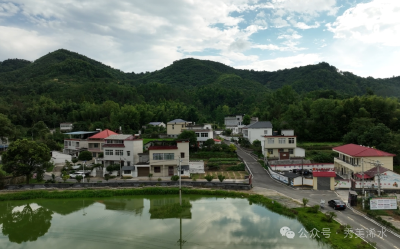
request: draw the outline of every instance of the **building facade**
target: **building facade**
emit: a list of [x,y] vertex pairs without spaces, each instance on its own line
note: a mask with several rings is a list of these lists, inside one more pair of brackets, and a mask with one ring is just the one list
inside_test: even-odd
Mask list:
[[73,124],[69,122],[65,122],[67,123],[60,123],[60,131],[63,132],[68,132],[73,130]]
[[242,128],[246,126],[243,123],[243,119],[244,115],[233,115],[231,116],[227,116],[224,118],[224,122],[226,129],[230,129],[232,130],[232,134],[237,134],[242,133]]
[[262,150],[265,157],[272,158],[276,158],[280,160],[284,160],[292,158],[305,158],[305,149],[297,147],[297,136],[295,136],[293,130],[282,130],[280,136],[276,136],[270,135],[263,136],[263,140],[261,142]]
[[103,153],[103,146],[105,143],[105,138],[106,138],[112,135],[116,135],[118,134],[110,130],[106,129],[106,130],[100,132],[88,138],[88,151],[90,151],[91,152],[93,157],[99,157],[99,153]]
[[122,166],[120,167],[127,166],[134,166],[139,160],[139,153],[143,153],[143,140],[133,135],[127,134],[118,134],[116,135],[112,135],[104,139],[105,141],[103,148],[103,152],[104,156],[103,161],[104,167],[114,164],[118,164]]
[[210,124],[192,124],[185,127],[184,131],[185,130],[193,130],[195,133],[197,138],[198,146],[202,146],[203,143],[209,139],[214,139],[212,125]]
[[181,135],[182,130],[183,130],[188,126],[192,124],[192,122],[191,121],[187,121],[180,119],[176,119],[167,123],[167,133],[168,137],[172,137],[175,138],[179,136],[180,133]]
[[393,157],[397,155],[382,151],[366,146],[359,145],[353,144],[346,144],[346,145],[335,147],[332,150],[338,153],[338,157],[334,157],[334,165],[336,173],[344,178],[353,177],[357,173],[362,172],[362,170],[367,171],[375,167],[377,162],[381,163],[381,166],[393,171]]
[[242,129],[243,137],[246,138],[252,143],[256,140],[262,141],[264,135],[265,136],[271,136],[272,134],[272,123],[269,121],[259,121],[252,124],[248,125],[243,128]]

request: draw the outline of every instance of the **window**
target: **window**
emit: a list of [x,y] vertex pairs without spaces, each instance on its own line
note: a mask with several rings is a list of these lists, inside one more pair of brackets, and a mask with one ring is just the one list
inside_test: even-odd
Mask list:
[[268,130],[264,130],[264,135],[268,135]]
[[124,170],[124,174],[131,174],[131,170]]
[[184,127],[183,123],[182,125],[182,129]]
[[286,138],[279,138],[279,144],[285,144],[286,142]]
[[71,141],[70,142],[69,140],[68,145],[71,146]]
[[79,142],[76,142],[76,147],[79,147]]
[[196,133],[196,136],[199,137],[200,137],[200,133]]
[[162,160],[165,158],[163,156],[165,155],[162,153],[154,153],[153,156],[153,160]]
[[[243,130],[244,137],[245,135],[247,138],[248,134],[248,130]],[[236,128],[235,129],[236,131]]]
[[119,156],[123,156],[123,150],[116,150],[115,153],[115,155]]
[[284,149],[278,149],[279,152],[284,152]]
[[127,156],[130,156],[130,151],[127,151]]
[[113,150],[105,150],[105,155],[113,155]]
[[66,140],[64,143],[65,146],[68,146],[68,142]]
[[183,152],[181,152],[181,158],[185,158],[185,153]]
[[154,167],[154,173],[160,173],[161,171],[161,167]]
[[208,137],[208,133],[201,133],[201,137]]
[[295,143],[295,139],[293,138],[288,138],[289,144],[294,144]]
[[174,125],[172,125],[172,129],[174,129]]
[[268,149],[268,154],[272,155],[273,153],[273,149]]
[[131,162],[129,161],[127,161],[127,166],[131,166]]
[[100,145],[96,143],[94,144],[93,145],[94,148],[98,148],[99,146]]
[[293,149],[289,149],[289,154],[294,154],[294,153]]
[[268,144],[274,144],[274,138],[268,138],[267,140]]
[[167,160],[174,160],[174,153],[164,153],[164,159]]

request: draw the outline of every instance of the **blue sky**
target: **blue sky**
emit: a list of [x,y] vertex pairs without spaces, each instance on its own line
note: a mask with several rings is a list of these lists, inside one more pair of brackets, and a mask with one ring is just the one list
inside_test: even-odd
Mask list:
[[159,70],[177,60],[189,57],[218,61],[236,68],[272,71],[312,64],[325,61],[343,71],[348,71],[364,77],[386,78],[399,75],[398,62],[400,55],[400,1],[394,0],[218,0],[122,0],[116,1],[94,0],[0,0],[0,61],[10,58],[19,58],[33,60],[57,49],[62,48],[77,52],[126,72],[139,72]]

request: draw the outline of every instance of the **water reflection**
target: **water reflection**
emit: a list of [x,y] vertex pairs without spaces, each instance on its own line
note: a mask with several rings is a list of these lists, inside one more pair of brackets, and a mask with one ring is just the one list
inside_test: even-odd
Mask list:
[[36,241],[40,237],[47,233],[51,225],[52,216],[53,212],[43,207],[39,207],[34,210],[29,203],[24,206],[20,206],[16,207],[11,205],[7,205],[0,208],[0,224],[2,224],[2,231],[3,235],[8,236],[10,242],[15,242],[19,244],[23,242],[32,241]]
[[288,226],[294,231],[299,231],[303,226],[296,220],[287,218],[272,212],[259,205],[250,205],[246,199],[239,199],[191,196],[184,196],[181,208],[179,204],[179,198],[171,196],[151,196],[137,197],[121,197],[94,199],[41,200],[0,203],[0,225],[2,232],[0,239],[1,248],[14,249],[39,249],[50,247],[63,249],[76,248],[94,249],[123,248],[224,248],[228,249],[235,248],[287,248],[300,249],[321,248],[325,247],[310,239],[299,239],[291,240],[280,235],[279,231],[282,226]]

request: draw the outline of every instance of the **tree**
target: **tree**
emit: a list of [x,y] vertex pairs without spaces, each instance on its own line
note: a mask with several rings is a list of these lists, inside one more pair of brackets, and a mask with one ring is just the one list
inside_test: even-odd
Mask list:
[[45,163],[47,163],[51,157],[49,148],[45,144],[36,142],[24,139],[12,142],[9,146],[8,150],[2,156],[4,171],[13,175],[14,176],[19,176],[26,175],[26,183],[29,184],[30,179],[34,172],[42,172],[46,170],[49,165]]
[[179,134],[178,139],[188,139],[189,141],[190,146],[195,147],[197,147],[197,137],[194,131],[190,130],[183,130],[181,134]]
[[83,151],[79,153],[78,159],[81,161],[88,161],[92,160],[92,153],[89,151]]
[[14,126],[8,118],[7,116],[0,113],[0,139],[3,140],[6,138],[12,138],[15,133],[15,128]]
[[251,121],[251,117],[250,116],[246,114],[243,118],[243,124],[245,125],[249,125]]
[[234,152],[235,152],[237,148],[236,147],[234,144],[230,144],[229,147],[229,151],[233,153]]
[[45,140],[48,134],[49,135],[50,135],[50,131],[46,124],[42,121],[38,121],[40,122],[35,123],[32,128],[31,131],[32,134],[31,134],[33,138],[37,139],[37,138],[41,140]]
[[62,179],[64,183],[70,178],[70,176],[67,172],[63,172]]
[[214,146],[215,142],[214,139],[210,139],[206,140],[203,144],[203,146],[207,146],[205,147],[210,148],[213,144]]

